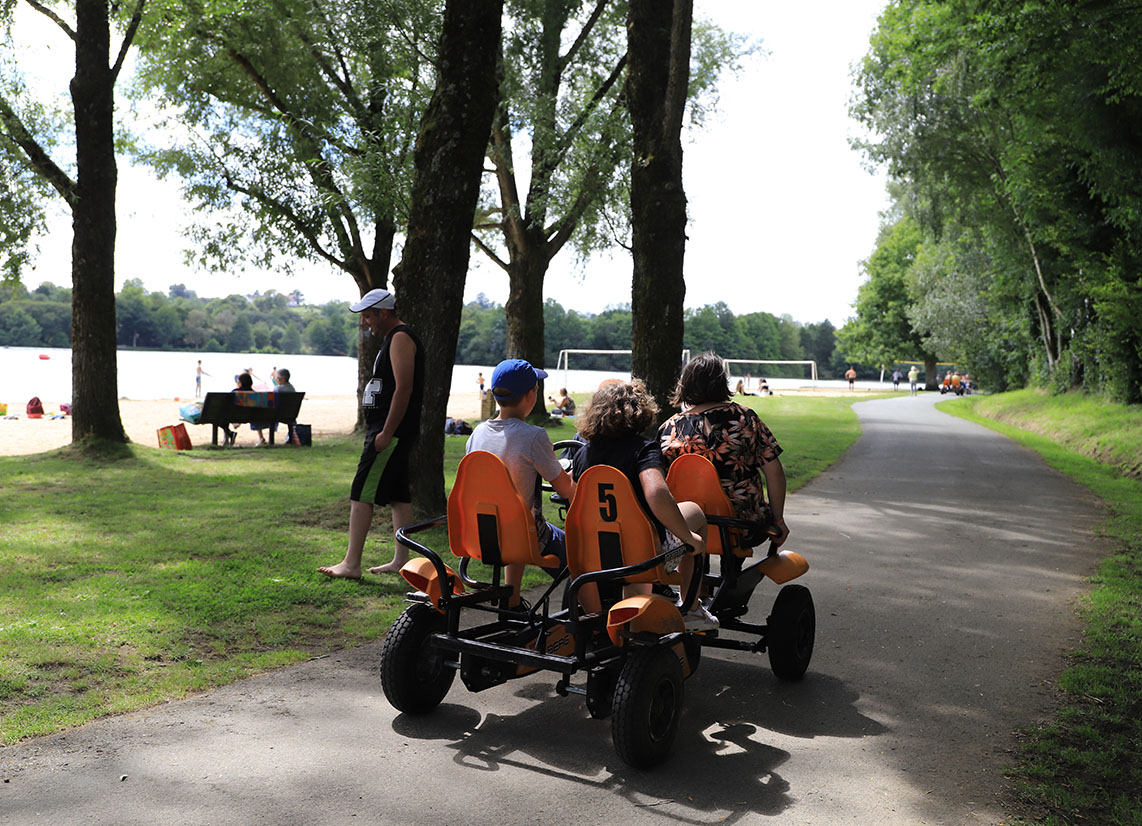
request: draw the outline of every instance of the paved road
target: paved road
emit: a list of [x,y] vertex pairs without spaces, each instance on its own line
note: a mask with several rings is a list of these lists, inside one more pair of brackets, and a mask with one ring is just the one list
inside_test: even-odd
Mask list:
[[[555,697],[550,677],[539,676],[473,695],[457,682],[439,712],[425,720],[397,716],[382,697],[374,671],[378,645],[350,651],[202,695],[0,751],[0,824],[486,824],[717,823],[850,824],[992,824],[1002,818],[1003,768],[1009,760],[1014,730],[1047,714],[1052,700],[1050,683],[1079,634],[1072,607],[1101,551],[1090,531],[1101,515],[1092,497],[1043,465],[1036,455],[993,433],[935,411],[932,396],[860,403],[864,435],[834,468],[790,499],[791,541],[814,566],[803,580],[814,592],[818,616],[817,648],[808,676],[796,686],[777,683],[763,657],[708,652],[697,675],[686,684],[687,704],[675,756],[652,774],[629,770],[613,754],[607,721],[590,720],[578,700]],[[772,586],[755,594],[755,613],[766,615],[775,595]]]

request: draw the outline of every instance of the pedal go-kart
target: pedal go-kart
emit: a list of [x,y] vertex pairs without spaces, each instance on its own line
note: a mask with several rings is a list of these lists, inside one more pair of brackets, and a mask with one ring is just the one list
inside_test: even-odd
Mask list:
[[[698,667],[702,646],[768,653],[771,669],[780,680],[798,680],[807,671],[815,638],[815,607],[807,587],[786,584],[809,569],[801,555],[773,549],[759,562],[745,564],[765,535],[757,523],[735,518],[710,461],[693,454],[675,460],[666,481],[677,499],[699,502],[710,522],[709,553],[720,557],[719,571],[694,578],[680,605],[660,594],[622,598],[623,583],[677,584],[681,578],[666,570],[686,549],[662,553],[656,531],[642,510],[625,475],[610,466],[593,466],[580,478],[576,494],[566,511],[567,565],[531,607],[507,608],[511,587],[502,582],[504,566],[517,562],[552,567],[557,558],[539,555],[534,520],[501,461],[491,453],[475,451],[463,457],[445,516],[398,530],[398,540],[417,554],[400,573],[415,590],[382,644],[380,673],[385,696],[399,712],[425,715],[443,702],[457,671],[468,690],[476,693],[541,670],[557,674],[556,693],[582,695],[592,718],[612,718],[612,739],[619,756],[632,767],[647,768],[668,758],[683,709],[684,681]],[[764,626],[743,621],[753,590],[765,576],[783,585]],[[688,633],[682,616],[697,597],[700,578],[713,596],[709,609],[720,621],[719,629]],[[457,571],[447,565],[441,553],[413,539],[416,534],[447,523],[450,552],[460,560]],[[579,604],[578,592],[594,582],[604,603],[601,613],[585,614]],[[484,562],[487,582],[474,577],[472,561]]]

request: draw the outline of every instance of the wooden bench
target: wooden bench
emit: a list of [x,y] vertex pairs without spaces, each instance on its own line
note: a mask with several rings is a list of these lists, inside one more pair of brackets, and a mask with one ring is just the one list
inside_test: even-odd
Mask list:
[[[219,445],[218,434],[220,429],[225,431],[227,425],[246,423],[267,427],[279,422],[289,425],[297,420],[305,392],[256,392],[210,392],[206,394],[197,424],[209,424],[213,425],[212,438],[213,445]],[[269,438],[270,445],[274,443],[274,433],[271,427]]]

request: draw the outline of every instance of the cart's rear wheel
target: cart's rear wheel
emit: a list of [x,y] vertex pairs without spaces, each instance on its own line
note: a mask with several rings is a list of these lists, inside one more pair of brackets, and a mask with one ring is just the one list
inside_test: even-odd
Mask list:
[[619,756],[628,764],[637,768],[648,768],[662,762],[669,754],[676,735],[683,705],[684,692],[681,665],[676,654],[669,647],[658,646],[631,651],[619,676],[615,691],[612,724],[612,737]]
[[439,705],[450,688],[455,676],[455,669],[446,664],[444,652],[430,644],[430,635],[445,629],[445,617],[425,604],[412,604],[401,614],[386,635],[381,651],[380,671],[384,694],[393,707],[402,712],[413,714],[427,713]]
[[780,680],[794,681],[800,679],[807,669],[812,655],[815,637],[815,610],[810,591],[802,585],[791,584],[781,588],[767,623],[767,634],[766,639],[771,669]]

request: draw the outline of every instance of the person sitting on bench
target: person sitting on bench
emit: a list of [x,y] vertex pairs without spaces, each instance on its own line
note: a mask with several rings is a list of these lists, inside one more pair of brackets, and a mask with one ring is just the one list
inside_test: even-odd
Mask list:
[[[236,375],[236,386],[232,393],[249,392],[253,392],[253,379],[251,373],[247,371]],[[238,432],[237,428],[231,430],[229,422],[223,425],[226,435],[226,444],[231,445],[235,445]]]

